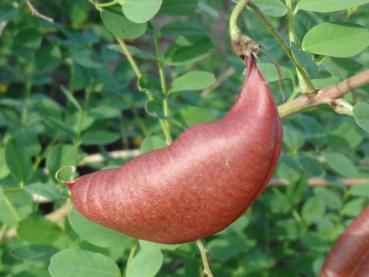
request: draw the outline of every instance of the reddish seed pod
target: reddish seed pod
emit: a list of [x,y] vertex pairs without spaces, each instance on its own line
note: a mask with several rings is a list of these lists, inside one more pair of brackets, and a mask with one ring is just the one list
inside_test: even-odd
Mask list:
[[242,215],[267,185],[275,169],[279,158],[282,140],[282,133],[279,115],[269,89],[257,67],[253,58],[248,60],[247,73],[241,92],[235,104],[225,117],[216,122],[196,125],[183,132],[170,146],[144,154],[130,161],[120,168],[99,171],[77,178],[74,182],[72,190],[72,200],[79,212],[91,220],[139,239],[162,243],[183,243],[206,237],[224,229]]
[[321,273],[321,277],[369,277],[369,205],[351,224],[345,231],[332,248],[325,262]]

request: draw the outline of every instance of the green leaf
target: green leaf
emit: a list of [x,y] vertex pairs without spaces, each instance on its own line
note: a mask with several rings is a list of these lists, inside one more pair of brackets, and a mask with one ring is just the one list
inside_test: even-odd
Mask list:
[[369,182],[366,184],[359,185],[353,186],[351,187],[350,191],[350,195],[360,197],[364,197],[369,198]]
[[64,122],[54,117],[50,116],[44,116],[43,119],[48,126],[49,128],[53,128],[56,132],[59,132],[68,137],[73,137],[76,135],[73,130],[71,130],[70,126],[69,126]]
[[271,82],[277,81],[281,78],[284,79],[288,79],[292,81],[295,79],[294,75],[289,68],[282,66],[280,66],[281,76],[279,76],[278,72],[275,65],[271,63],[258,63],[258,67],[260,71],[261,71],[266,82],[270,83]]
[[31,196],[27,193],[23,191],[4,192],[0,186],[0,221],[10,227],[13,227],[17,225],[19,221],[27,216],[32,212],[32,208],[33,202]]
[[314,223],[314,222],[325,214],[325,204],[320,198],[316,197],[310,197],[305,203],[302,209],[302,216],[307,223],[309,224]]
[[170,92],[176,92],[190,90],[201,90],[206,88],[213,84],[216,80],[214,74],[209,72],[199,71],[192,71],[174,79],[171,85]]
[[98,69],[103,67],[104,65],[104,61],[101,56],[96,53],[97,52],[92,51],[89,49],[80,49],[76,50],[73,50],[71,57],[73,61],[74,62],[84,67],[94,69]]
[[187,1],[179,0],[163,0],[163,3],[161,11],[162,12],[172,15],[177,15],[175,16],[184,15],[190,15],[196,12],[198,5],[197,0],[185,0]]
[[35,244],[29,244],[31,245],[26,245],[10,249],[10,254],[14,257],[18,259],[33,261],[48,261],[51,257],[53,255],[58,251],[55,247],[49,245]]
[[180,36],[201,35],[205,34],[206,30],[200,25],[190,22],[176,21],[172,21],[162,26],[162,27],[160,31],[163,35],[172,36],[176,36],[176,37]]
[[312,176],[318,177],[324,175],[324,169],[321,164],[316,158],[314,155],[307,153],[301,153],[303,152],[299,153],[298,160],[303,169]]
[[89,13],[91,5],[87,1],[81,0],[73,0],[72,5],[68,14],[72,23],[73,28],[76,29],[82,25],[88,18]]
[[329,87],[334,85],[338,83],[339,83],[340,79],[338,77],[334,76],[330,76],[330,77],[316,79],[312,79],[312,81],[316,89],[321,89]]
[[80,105],[78,101],[74,96],[73,93],[62,85],[61,84],[60,88],[62,92],[73,106],[80,112],[82,111],[82,107]]
[[326,157],[328,166],[339,174],[344,176],[347,177],[356,177],[358,172],[356,167],[353,163],[353,162],[343,155],[339,153],[325,153],[324,156]]
[[[16,274],[12,275],[12,277],[50,277],[48,271],[42,268],[35,268],[31,269],[28,269],[24,271],[17,272]],[[26,263],[24,264],[29,264],[27,263]]]
[[120,277],[120,271],[118,267],[113,260],[101,254],[82,250],[78,249],[65,249],[52,256],[49,267],[49,272],[52,277],[67,277],[72,276],[85,277]]
[[236,256],[242,252],[245,248],[245,240],[237,236],[233,235],[234,236],[220,237],[213,240],[207,245],[207,249],[209,254],[210,259],[225,262]]
[[215,120],[215,117],[208,111],[200,107],[192,106],[187,106],[187,107],[180,109],[175,116],[176,119],[182,122],[188,127],[201,123],[211,122]]
[[36,55],[36,65],[37,69],[41,72],[45,72],[50,71],[54,69],[60,65],[62,56],[61,52],[58,46],[54,45],[51,46],[43,47],[42,47],[37,50]]
[[163,148],[167,146],[164,140],[161,138],[157,136],[148,136],[150,137],[146,137],[142,143],[140,148],[140,152],[143,154],[151,151],[157,149]]
[[83,145],[107,145],[112,143],[118,140],[120,136],[116,133],[104,130],[90,130],[92,131],[88,131],[83,134],[81,140]]
[[13,134],[13,137],[18,144],[18,145],[22,145],[24,149],[26,149],[27,153],[31,156],[36,156],[40,154],[42,148],[36,133],[30,128],[26,129],[20,129],[16,130]]
[[155,99],[156,100],[148,100],[145,105],[145,109],[147,114],[153,117],[162,119],[165,118],[163,111],[162,104],[161,102]]
[[304,50],[311,52],[315,54],[324,55],[334,57],[349,57],[357,55],[369,46],[369,30],[359,25],[347,24],[321,23],[308,31],[303,40],[302,46]]
[[369,3],[369,0],[300,0],[297,5],[297,8],[300,9],[309,11],[322,12],[332,12],[351,8],[357,6]]
[[0,7],[0,22],[5,22],[9,21],[15,17],[18,13],[18,7],[16,7],[10,4],[1,4]]
[[185,37],[181,37],[176,40],[167,50],[164,55],[166,64],[179,66],[180,65],[187,65],[201,60],[207,57],[211,52],[214,48],[214,44],[208,36],[187,36]]
[[327,207],[333,210],[340,210],[343,204],[341,198],[337,193],[330,189],[323,187],[316,187],[318,188],[314,188],[314,194],[320,199],[324,202]]
[[288,11],[287,8],[284,3],[283,3],[279,0],[258,0],[257,3],[258,6],[262,12],[266,15],[272,16],[275,17],[281,17],[285,15],[286,15],[287,11]]
[[6,163],[13,177],[19,182],[25,184],[29,181],[32,176],[32,163],[31,158],[23,145],[19,144],[16,140],[10,139],[7,143],[5,148],[6,156]]
[[161,267],[163,263],[163,256],[159,248],[155,247],[146,247],[141,249],[139,253],[132,259],[131,263],[128,264],[126,277],[154,277]]
[[[156,60],[155,56],[148,52],[143,50],[136,47],[131,46],[127,45],[127,47],[132,56],[139,59]],[[124,53],[121,47],[117,44],[113,44],[108,46],[109,49],[116,51],[120,53]]]
[[73,229],[82,239],[87,241],[95,245],[102,247],[112,248],[119,247],[130,244],[130,238],[118,232],[111,229],[107,228],[88,219],[82,215],[74,208],[69,215],[69,221]]
[[124,14],[127,18],[133,22],[138,23],[144,23],[150,20],[156,15],[160,8],[162,4],[162,0],[119,0],[119,2],[122,6],[122,9]]
[[181,246],[181,244],[163,244],[151,242],[149,241],[139,240],[140,247],[143,248],[157,248],[161,250],[174,250]]
[[285,155],[282,155],[279,161],[279,163],[276,172],[277,176],[285,179],[292,183],[298,181],[301,175],[301,169],[296,161],[290,157]]
[[17,234],[24,240],[31,243],[38,244],[52,244],[60,237],[62,233],[62,229],[56,224],[49,221],[42,217],[30,217],[21,221],[17,230]]
[[355,199],[350,201],[344,205],[343,209],[341,210],[341,214],[353,217],[356,217],[363,209],[365,205],[363,197],[358,199]]
[[25,186],[25,191],[26,191],[31,194],[36,194],[45,197],[50,200],[53,201],[59,199],[60,199],[64,196],[62,194],[54,185],[45,183],[33,183]]
[[63,145],[59,144],[54,146],[49,153],[46,158],[46,165],[48,169],[51,176],[54,176],[55,174],[61,167],[66,166],[76,166],[77,162],[78,154],[76,147],[72,145],[65,144]]
[[287,125],[286,124],[283,128],[283,139],[285,144],[292,149],[297,150],[303,146],[305,141],[305,139],[304,135],[301,131],[294,127]]
[[33,28],[28,28],[20,31],[15,37],[13,42],[13,46],[17,48],[23,48],[34,49],[34,50],[38,49],[41,45],[42,39],[41,35],[38,30],[37,30]]
[[0,148],[0,179],[2,179],[6,177],[10,174],[10,172],[7,166],[6,161],[6,153],[5,148],[1,147]]
[[369,105],[368,103],[360,102],[355,105],[353,110],[354,116],[355,119],[358,125],[364,130],[369,133]]
[[274,190],[273,191],[273,197],[270,199],[269,204],[272,212],[278,214],[278,213],[285,214],[291,210],[292,206],[292,204],[289,199],[287,195],[281,192],[280,190],[276,189]]
[[119,8],[115,7],[116,8],[110,8],[104,9],[101,13],[102,20],[105,26],[115,37],[124,39],[131,40],[135,39],[145,34],[147,26],[146,23],[140,24],[134,23],[127,19]]

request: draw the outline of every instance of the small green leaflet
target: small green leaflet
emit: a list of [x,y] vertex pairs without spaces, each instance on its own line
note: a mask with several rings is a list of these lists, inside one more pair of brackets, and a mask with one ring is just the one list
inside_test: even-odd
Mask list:
[[162,4],[162,0],[120,0],[119,2],[122,7],[123,12],[126,17],[131,21],[135,23],[144,23],[152,19],[158,12]]
[[369,133],[369,105],[368,103],[360,102],[355,105],[353,110],[354,116],[355,119],[358,125],[364,130]]
[[213,73],[201,71],[191,71],[177,78],[172,82],[170,92],[174,92],[190,90],[199,90],[204,89],[208,87],[215,82],[215,78]]
[[343,10],[357,6],[369,3],[369,0],[300,0],[297,5],[297,8],[300,9],[309,11],[322,12],[333,12],[341,10]]
[[366,49],[369,45],[369,30],[359,25],[347,24],[321,23],[308,31],[303,40],[302,45],[303,49],[312,53],[322,55],[341,58],[354,56]]

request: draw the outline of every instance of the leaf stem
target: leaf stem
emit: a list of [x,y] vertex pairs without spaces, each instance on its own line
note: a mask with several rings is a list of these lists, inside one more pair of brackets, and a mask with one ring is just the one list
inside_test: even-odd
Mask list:
[[[255,3],[251,1],[249,5],[254,11],[258,18],[263,22],[274,37],[290,60],[295,66],[297,70],[305,84],[306,85],[307,93],[311,94],[315,94],[316,90],[308,74],[304,69],[298,62],[294,57],[291,50],[281,36],[268,19],[258,7]],[[306,91],[302,91],[303,94]]]
[[113,6],[117,4],[119,2],[116,0],[114,0],[110,2],[103,3],[95,2],[94,0],[90,0],[90,1],[96,8],[97,9],[107,7]]
[[28,118],[29,104],[31,93],[32,86],[32,82],[29,78],[26,82],[25,87],[25,94],[23,106],[22,113],[22,125],[25,127],[27,127],[28,123]]
[[234,8],[231,14],[229,22],[229,33],[232,41],[237,39],[241,34],[241,32],[237,24],[238,19],[242,11],[246,6],[248,4],[249,0],[239,0],[235,7]]
[[136,253],[138,246],[138,241],[137,239],[133,239],[132,241],[132,245],[130,251],[129,256],[127,260],[126,266],[124,272],[124,276],[127,276],[127,270],[129,265],[132,261]]
[[[165,77],[164,66],[158,38],[158,34],[155,30],[154,33],[153,37],[157,63],[160,79],[161,86],[163,95],[163,113],[165,117],[168,118],[170,114],[168,99],[168,91],[166,79]],[[167,145],[170,145],[172,143],[171,130],[170,123],[168,119],[166,119],[163,123],[163,129],[166,142]]]
[[[139,81],[143,76],[134,58],[133,57],[123,39],[116,38],[123,52],[127,58],[131,67],[135,74]],[[172,141],[172,140],[170,136],[170,131],[166,125],[167,125],[166,121],[159,118],[159,122],[164,134],[167,143]],[[147,96],[150,101],[154,101],[156,99],[155,98],[152,92],[148,90],[144,90]],[[169,113],[169,109],[168,107],[168,111]]]
[[124,40],[122,39],[116,38],[120,46],[123,51],[123,52],[127,58],[130,65],[135,74],[138,79],[141,79],[143,76],[136,62],[130,52]]
[[209,263],[207,255],[207,251],[204,245],[201,240],[197,240],[196,243],[197,246],[200,252],[201,258],[202,258],[202,262],[204,267],[204,273],[205,273],[207,277],[213,277],[213,275],[209,265]]

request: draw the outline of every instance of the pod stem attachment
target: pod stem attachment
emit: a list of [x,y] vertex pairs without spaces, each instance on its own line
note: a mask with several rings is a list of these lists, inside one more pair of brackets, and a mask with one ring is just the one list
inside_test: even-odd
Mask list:
[[233,10],[230,17],[229,26],[229,32],[233,49],[238,56],[244,61],[246,62],[247,59],[252,56],[255,57],[259,50],[260,50],[261,46],[254,41],[254,40],[247,36],[243,34],[237,24],[238,19],[242,11],[247,5],[250,0],[240,0],[236,5]]
[[239,56],[244,60],[253,54],[254,57],[261,47],[250,38],[242,34],[242,33],[237,24],[238,19],[243,9],[248,5],[254,11],[256,16],[262,21],[286,54],[289,59],[295,66],[297,70],[298,74],[301,78],[304,85],[304,89],[303,93],[315,95],[317,91],[316,90],[308,74],[298,61],[294,57],[290,48],[285,42],[282,37],[279,33],[264,14],[255,3],[251,0],[239,0],[233,10],[230,17],[229,26],[229,31],[232,42],[232,46],[238,56]]
[[204,245],[201,240],[196,240],[196,244],[200,252],[204,268],[203,273],[208,277],[213,277],[213,275],[209,265],[209,263],[207,255],[207,251]]
[[59,182],[64,184],[64,185],[68,186],[68,187],[71,191],[75,183],[75,180],[64,180],[60,178],[61,172],[67,168],[71,170],[71,176],[74,176],[76,172],[76,167],[68,165],[66,166],[64,166],[58,169],[54,176],[55,180]]

